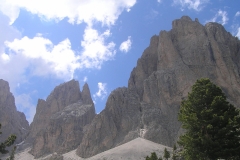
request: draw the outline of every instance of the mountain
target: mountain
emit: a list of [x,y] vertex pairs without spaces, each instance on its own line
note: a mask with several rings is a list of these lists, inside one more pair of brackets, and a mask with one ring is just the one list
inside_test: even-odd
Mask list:
[[[155,35],[151,38],[149,47],[145,49],[141,57],[138,59],[136,67],[132,70],[127,87],[121,87],[114,90],[109,96],[104,110],[100,113],[96,115],[94,106],[89,88],[87,84],[84,85],[82,91],[80,91],[79,83],[74,80],[61,84],[55,88],[45,101],[39,98],[34,119],[30,126],[29,132],[25,142],[31,147],[30,152],[36,158],[56,152],[59,157],[63,154],[75,149],[78,156],[89,159],[103,155],[107,158],[112,157],[111,153],[117,153],[116,148],[125,153],[127,151],[120,146],[131,141],[131,144],[143,145],[148,144],[154,148],[147,140],[160,144],[171,147],[175,144],[179,136],[183,132],[181,128],[181,124],[178,120],[178,114],[181,101],[186,98],[196,80],[204,77],[208,78],[221,88],[226,95],[230,103],[237,107],[240,107],[240,40],[225,30],[223,26],[217,23],[207,23],[204,27],[197,19],[193,20],[186,15],[172,22],[172,29],[169,31],[161,31],[159,35]],[[14,104],[14,99],[9,90],[7,82],[0,81],[0,100],[1,108],[7,107],[15,109],[5,109],[6,114],[2,115],[7,123],[13,122],[6,115],[18,115]],[[22,121],[18,120],[15,124],[21,128]],[[7,133],[11,133],[8,129]]]
[[92,121],[95,116],[95,110],[94,106],[89,89],[87,84],[84,85],[81,93],[80,89],[79,84],[76,80],[72,80],[56,87],[48,97],[47,97],[46,101],[40,99],[38,102],[35,115],[33,121],[30,126],[30,130],[29,135],[26,142],[31,144],[32,148],[29,152],[37,158],[47,154],[56,152],[60,153],[64,153],[74,149],[80,144],[85,131],[86,126]]
[[28,123],[24,114],[24,113],[17,111],[17,109],[15,103],[15,99],[11,92],[10,93],[10,88],[8,82],[1,79],[0,80],[0,122],[2,126],[1,131],[2,133],[0,137],[0,142],[2,142],[7,139],[7,138],[10,134],[14,134],[18,137],[17,138],[15,142],[16,144],[22,142],[26,137],[29,130],[29,123]]
[[196,19],[194,20],[184,15],[181,19],[173,20],[171,31],[161,31],[159,35],[151,37],[150,45],[143,53],[136,66],[131,73],[128,83],[128,87],[118,88],[112,92],[108,98],[105,109],[98,115],[93,120],[83,137],[83,140],[77,150],[77,154],[81,157],[90,157],[138,137],[141,137],[163,145],[172,146],[176,143],[178,136],[182,133],[180,124],[177,119],[181,101],[186,98],[189,91],[196,80],[203,77],[207,77],[222,89],[228,98],[229,101],[237,107],[240,107],[240,45],[240,41],[225,30],[223,26],[217,23],[208,23],[204,26]]

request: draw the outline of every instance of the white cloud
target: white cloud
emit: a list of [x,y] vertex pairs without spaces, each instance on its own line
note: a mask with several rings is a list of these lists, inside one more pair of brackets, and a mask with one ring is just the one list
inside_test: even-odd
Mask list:
[[58,21],[67,18],[70,23],[79,23],[84,22],[90,25],[95,21],[100,22],[105,25],[110,25],[114,24],[118,17],[124,10],[128,10],[136,4],[136,0],[90,0],[85,1],[81,0],[61,0],[57,1],[41,0],[2,0],[0,4],[1,4],[1,9],[5,15],[9,16],[12,23],[18,16],[20,9],[24,9],[45,19],[50,20],[54,20]]
[[[16,38],[20,38],[21,34],[18,30],[13,27],[14,26],[9,25],[10,21],[10,19],[5,15],[1,13],[1,10],[0,12],[0,29],[1,33],[0,38],[0,54],[4,52],[5,47],[4,46],[4,42],[7,41],[11,41],[15,39]],[[1,1],[0,3],[1,5]]]
[[103,33],[99,34],[97,30],[87,27],[84,34],[81,44],[83,48],[82,52],[76,52],[71,49],[71,44],[68,38],[64,40],[58,44],[54,45],[50,40],[40,36],[32,38],[24,37],[20,39],[16,39],[11,42],[9,41],[5,42],[5,52],[0,53],[0,77],[8,81],[13,89],[14,90],[19,82],[24,83],[32,76],[48,76],[52,75],[58,78],[66,80],[72,79],[74,77],[74,73],[76,69],[85,68],[95,68],[100,69],[103,62],[113,59],[116,53],[114,49],[115,45],[113,42],[106,43],[106,38],[108,38],[111,34],[109,30],[107,30]]
[[15,96],[15,99],[16,105],[19,111],[24,112],[29,123],[31,123],[33,120],[36,110],[35,106],[32,104],[32,100],[30,95],[28,94],[20,94],[22,95]]
[[9,55],[8,55],[4,53],[3,54],[2,52],[1,57],[3,61],[3,62],[8,63],[10,59]]
[[11,0],[0,0],[0,11],[5,15],[8,17],[9,17],[10,21],[7,23],[11,25],[14,21],[18,18],[20,10],[19,10],[18,6],[12,5],[13,4],[9,1]]
[[173,3],[173,4],[178,5],[180,5],[182,10],[184,10],[185,6],[186,7],[189,9],[193,9],[197,11],[200,11],[204,6],[204,4],[208,3],[209,0],[174,0]]
[[235,17],[236,17],[240,16],[240,11],[238,11],[237,13],[236,11]]
[[128,40],[125,41],[121,43],[120,48],[119,46],[120,51],[125,52],[127,53],[131,48],[132,43],[131,38],[131,36],[128,36]]
[[71,50],[71,45],[70,40],[66,39],[55,46],[50,40],[42,37],[34,37],[32,40],[27,37],[23,37],[22,39],[16,39],[12,42],[5,42],[6,48],[8,49],[10,60],[7,62],[13,64],[11,65],[16,65],[14,59],[19,56],[24,59],[28,60],[25,66],[22,66],[24,70],[29,67],[31,67],[31,75],[42,76],[46,76],[50,74],[53,74],[60,78],[67,80],[72,78],[76,68],[79,68],[80,65],[78,61],[79,57],[75,55],[75,51]]
[[158,3],[161,3],[163,1],[161,0],[157,0]]
[[240,41],[240,28],[239,26],[238,31],[236,37],[238,37]]
[[99,98],[104,99],[106,97],[107,93],[106,86],[108,84],[100,82],[98,84],[98,91],[93,95],[94,99]]
[[106,44],[105,39],[111,35],[110,31],[108,30],[101,34],[99,34],[97,30],[93,29],[94,28],[87,27],[85,30],[83,38],[83,42],[82,40],[81,45],[83,47],[83,51],[80,56],[81,68],[96,68],[100,69],[103,62],[106,61],[113,59],[114,55],[115,57],[116,51],[114,50],[115,44],[116,43],[111,42],[107,43]]
[[88,78],[85,76],[83,80],[85,82],[87,82]]
[[[229,20],[227,16],[227,12],[225,11],[219,10],[212,19],[211,19],[205,22],[217,22],[222,24],[223,25],[227,24],[228,20]],[[217,21],[218,18],[222,19],[219,21]]]

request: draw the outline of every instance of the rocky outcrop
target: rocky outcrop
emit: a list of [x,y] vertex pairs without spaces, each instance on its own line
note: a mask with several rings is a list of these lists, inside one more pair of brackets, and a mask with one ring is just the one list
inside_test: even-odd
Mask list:
[[33,121],[30,126],[30,132],[28,137],[27,140],[28,143],[33,143],[34,139],[38,133],[46,128],[50,120],[50,117],[57,112],[61,111],[62,110],[67,106],[74,103],[78,102],[81,98],[81,94],[78,81],[72,80],[70,81],[62,84],[56,87],[55,88],[47,98],[46,101],[41,99],[39,99],[37,104],[36,111]]
[[139,97],[137,94],[130,91],[126,88],[118,88],[110,94],[107,102],[106,107],[101,113],[96,116],[85,133],[81,144],[77,150],[77,154],[83,157],[89,157],[94,155],[100,151],[104,151],[108,149],[126,142],[138,137],[138,129],[140,121],[140,102]]
[[10,88],[8,82],[1,79],[0,80],[0,122],[2,126],[1,131],[2,133],[0,137],[0,142],[2,142],[7,139],[7,137],[11,134],[15,134],[17,137],[15,143],[19,143],[23,141],[26,137],[26,136],[29,131],[29,125],[24,114],[24,113],[17,111],[17,109],[15,105],[15,101],[14,97],[10,91]]
[[35,158],[51,153],[55,152],[59,154],[67,152],[74,149],[81,143],[84,132],[86,130],[86,126],[90,123],[95,116],[95,110],[94,106],[89,89],[87,84],[84,85],[82,93],[80,90],[78,81],[73,80],[66,83],[60,85],[56,87],[52,93],[48,96],[47,100],[39,100],[38,103],[35,116],[33,121],[31,127],[30,133],[28,138],[28,142],[32,144],[32,148],[30,152]]
[[100,114],[96,116],[86,132],[82,142],[77,150],[77,154],[81,157],[89,157],[101,152],[109,149],[138,136],[164,145],[171,146],[175,143],[181,130],[181,124],[178,122],[177,117],[181,101],[185,98],[196,80],[203,77],[208,77],[216,84],[221,87],[224,92],[227,96],[229,101],[237,107],[240,107],[240,45],[240,41],[229,33],[218,23],[209,23],[204,26],[199,23],[197,19],[193,21],[188,16],[184,16],[180,19],[173,21],[171,31],[161,31],[159,36],[153,36],[149,46],[144,52],[141,58],[138,60],[137,65],[133,70],[129,79],[128,88],[120,88],[113,91],[109,97],[105,108]]

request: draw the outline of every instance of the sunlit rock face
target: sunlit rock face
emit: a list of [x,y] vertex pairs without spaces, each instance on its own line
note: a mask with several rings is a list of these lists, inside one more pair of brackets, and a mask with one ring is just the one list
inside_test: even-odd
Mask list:
[[0,79],[0,122],[2,126],[0,131],[2,132],[1,136],[0,137],[0,142],[2,142],[7,139],[10,134],[14,134],[18,137],[17,138],[15,142],[17,144],[25,140],[27,134],[29,131],[29,123],[28,123],[24,114],[24,113],[17,111],[17,109],[15,105],[15,99],[11,92],[10,93],[10,88],[8,82],[4,80]]
[[87,129],[84,135],[81,143],[77,150],[77,154],[81,157],[90,157],[104,151],[119,145],[137,137],[142,137],[149,140],[169,146],[173,146],[181,132],[181,124],[178,122],[177,117],[180,106],[180,102],[184,99],[197,79],[204,77],[210,78],[216,85],[220,86],[227,96],[229,101],[237,107],[240,107],[240,41],[225,30],[223,26],[217,23],[209,23],[204,26],[199,23],[197,19],[194,20],[184,15],[181,19],[173,20],[171,31],[161,31],[159,35],[152,37],[148,48],[144,51],[142,56],[138,61],[130,76],[128,84],[128,88],[119,88],[113,91],[108,98],[105,109],[98,115],[94,119]]
[[34,119],[30,127],[31,127],[27,142],[31,144],[32,148],[30,152],[32,154],[36,157],[39,157],[47,154],[56,152],[60,154],[67,152],[74,149],[81,143],[84,132],[86,129],[85,127],[90,123],[95,116],[95,110],[94,106],[89,89],[87,84],[84,85],[82,93],[80,90],[79,84],[76,80],[72,80],[56,87],[48,97],[47,97],[46,101],[39,99]]

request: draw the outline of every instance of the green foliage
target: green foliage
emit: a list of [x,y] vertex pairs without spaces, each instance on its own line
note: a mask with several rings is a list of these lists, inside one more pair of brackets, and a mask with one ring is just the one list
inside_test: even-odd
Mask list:
[[175,144],[174,145],[172,155],[172,160],[177,160],[177,148]]
[[148,155],[145,160],[162,160],[161,156],[159,159],[154,151],[153,153],[152,151],[150,158]]
[[163,157],[167,160],[168,160],[169,157],[170,159],[170,153],[169,152],[165,147],[164,152],[164,156]]
[[208,79],[203,79],[198,80],[192,87],[192,91],[188,94],[188,98],[182,101],[180,110],[178,118],[182,122],[182,126],[186,131],[184,135],[180,136],[179,145],[183,147],[183,149],[181,153],[184,158],[188,160],[198,159],[199,160],[205,160],[212,159],[210,160],[223,159],[240,159],[240,112],[231,103],[227,102],[226,97],[220,88],[215,85]]
[[[8,140],[4,140],[6,141],[0,143],[0,152],[1,154],[5,154],[9,152],[10,151],[6,150],[6,147],[10,147],[15,142],[16,138],[16,136],[15,135],[11,135],[6,139]],[[10,156],[9,160],[13,160],[14,158],[14,153],[16,149],[15,147],[14,147]],[[0,125],[0,130],[1,128],[1,123]],[[2,133],[1,131],[0,134]]]

